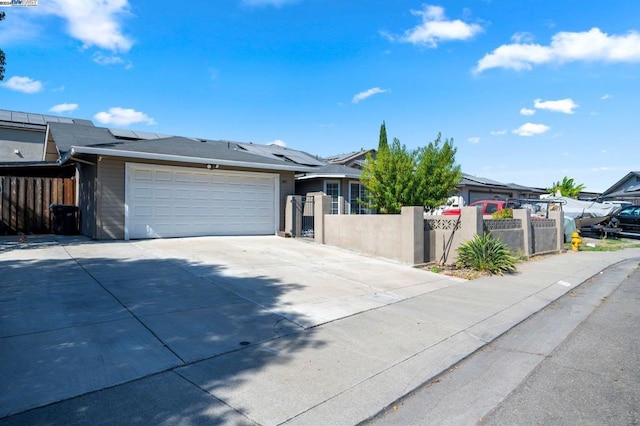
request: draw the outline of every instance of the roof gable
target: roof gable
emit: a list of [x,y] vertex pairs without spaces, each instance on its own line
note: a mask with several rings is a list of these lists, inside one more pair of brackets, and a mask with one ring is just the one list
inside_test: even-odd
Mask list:
[[[623,191],[629,187],[640,183],[640,171],[634,171],[630,172],[617,182],[602,193],[603,196],[609,195],[615,192]],[[624,185],[627,183],[628,181],[628,185]]]

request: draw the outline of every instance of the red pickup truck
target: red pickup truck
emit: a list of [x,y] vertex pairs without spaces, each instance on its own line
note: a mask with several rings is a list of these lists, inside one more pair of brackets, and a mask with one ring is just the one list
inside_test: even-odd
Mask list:
[[[482,209],[482,215],[490,215],[496,211],[500,211],[506,208],[518,208],[518,203],[513,201],[495,200],[479,200],[469,204],[467,207],[477,207]],[[441,214],[445,215],[460,215],[461,210],[459,208],[446,210]]]

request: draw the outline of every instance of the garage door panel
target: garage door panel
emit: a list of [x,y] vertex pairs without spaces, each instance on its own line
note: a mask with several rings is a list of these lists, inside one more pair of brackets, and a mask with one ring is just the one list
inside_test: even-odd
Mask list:
[[170,172],[162,171],[156,171],[153,177],[154,180],[160,182],[171,182],[172,180],[172,175]]
[[275,208],[276,204],[275,187],[275,177],[268,177],[263,174],[216,171],[207,172],[177,167],[160,167],[130,164],[128,171],[127,195],[128,211],[127,225],[129,238],[148,238],[211,235],[250,235],[273,234],[275,230]]

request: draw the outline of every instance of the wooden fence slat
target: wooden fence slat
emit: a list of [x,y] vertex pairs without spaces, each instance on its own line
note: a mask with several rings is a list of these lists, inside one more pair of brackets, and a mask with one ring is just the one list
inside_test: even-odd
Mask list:
[[52,178],[45,178],[43,182],[44,189],[43,194],[43,216],[47,231],[52,232],[51,224],[50,211],[50,205],[52,202],[52,195],[51,191],[52,183]]
[[74,180],[70,178],[65,178],[63,182],[64,188],[64,204],[71,205],[75,205],[75,189]]
[[18,183],[18,178],[12,177],[10,180],[10,221],[9,225],[12,230],[17,230],[17,217]]
[[24,233],[27,228],[27,207],[26,203],[27,187],[26,178],[22,177],[19,179],[18,204],[18,232]]
[[43,221],[43,201],[42,178],[36,178],[35,181],[34,198],[35,196],[35,229],[31,232],[40,233],[44,233],[48,232],[44,222]]
[[34,180],[36,179],[30,178],[25,178],[25,196],[26,202],[24,210],[25,222],[24,232],[32,232],[35,227],[36,220],[35,219],[35,197]]
[[2,186],[2,193],[0,197],[0,220],[2,223],[0,226],[0,230],[4,233],[10,229],[9,223],[10,219],[9,208],[9,201],[10,191],[9,178],[2,176],[4,177],[0,177],[0,183]]

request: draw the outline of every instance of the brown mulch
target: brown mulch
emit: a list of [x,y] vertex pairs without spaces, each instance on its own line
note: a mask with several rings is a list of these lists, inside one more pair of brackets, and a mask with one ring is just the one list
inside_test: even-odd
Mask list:
[[487,273],[474,270],[470,268],[462,268],[455,265],[442,264],[434,262],[423,265],[421,265],[420,268],[425,270],[450,276],[463,279],[470,280],[483,276],[488,275]]

